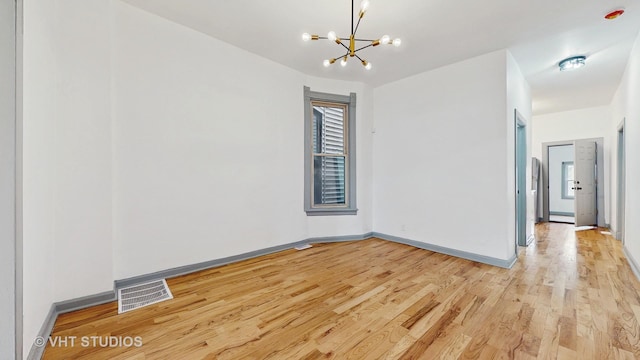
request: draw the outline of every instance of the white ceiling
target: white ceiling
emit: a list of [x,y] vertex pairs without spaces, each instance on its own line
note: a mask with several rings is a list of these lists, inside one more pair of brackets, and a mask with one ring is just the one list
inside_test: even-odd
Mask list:
[[[306,32],[323,36],[330,30],[336,31],[340,37],[349,37],[351,2],[344,0],[124,0],[135,6],[310,75],[337,79],[358,81],[377,86],[452,63],[501,49],[508,49],[519,64],[532,89],[534,113],[540,114],[609,104],[620,81],[634,40],[640,28],[640,4],[633,0],[533,0],[525,1],[503,0],[404,0],[400,1],[371,0],[371,5],[356,34],[362,38],[378,38],[384,34],[402,38],[402,46],[398,48],[389,45],[366,49],[359,53],[374,66],[370,72],[354,61],[344,68],[336,64],[329,68],[322,67],[322,60],[344,54],[340,46],[327,40],[302,42],[301,33]],[[587,55],[587,66],[577,71],[560,73],[556,64],[562,59],[574,55]],[[604,15],[617,8],[626,8],[626,13],[615,21],[604,20]],[[359,7],[359,0],[355,0],[356,13]]]

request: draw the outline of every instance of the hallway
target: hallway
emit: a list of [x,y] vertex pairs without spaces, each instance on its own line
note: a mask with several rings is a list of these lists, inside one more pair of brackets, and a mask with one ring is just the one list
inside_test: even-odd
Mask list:
[[[602,229],[575,231],[573,225],[551,223],[536,225],[536,242],[522,252],[514,269],[519,273],[516,288],[523,287],[517,293],[525,295],[523,300],[546,315],[542,340],[538,355],[558,353],[558,358],[596,359],[613,358],[637,358],[640,354],[640,284],[633,274],[623,253],[622,244],[610,235],[601,234]],[[536,329],[530,327],[528,333]]]

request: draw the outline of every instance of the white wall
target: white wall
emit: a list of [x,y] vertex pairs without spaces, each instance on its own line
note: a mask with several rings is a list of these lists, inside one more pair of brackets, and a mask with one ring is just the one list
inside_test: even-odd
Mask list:
[[[371,122],[371,91],[361,84],[310,78],[290,69],[126,4],[115,2],[113,65],[114,89],[114,278],[120,279],[165,269],[234,255],[312,237],[366,233],[371,231],[370,188],[367,183],[371,172],[370,138]],[[360,210],[357,216],[308,217],[303,210],[303,88],[306,84],[316,91],[344,94],[357,93],[357,130],[358,206]]]
[[24,19],[24,138],[23,143],[24,183],[24,346],[27,353],[53,302],[66,300],[107,291],[113,289],[112,233],[112,219],[110,80],[110,47],[109,43],[110,1],[92,0],[68,0],[60,2],[40,1],[25,2]]
[[55,296],[56,302],[111,290],[113,286],[112,267],[112,214],[111,147],[110,72],[110,1],[98,0],[66,0],[58,3],[56,9],[58,14],[56,52],[58,77],[56,99],[58,104],[55,120],[56,126],[54,147],[56,154],[55,187],[56,196],[55,209]]
[[533,116],[533,156],[542,159],[542,143],[560,141],[579,139],[603,137],[607,146],[607,153],[609,153],[611,142],[610,126],[611,110],[610,105],[590,108],[573,110],[569,111]]
[[[388,84],[374,89],[375,133],[373,146],[374,158],[374,228],[378,232],[505,260],[513,257],[515,244],[515,221],[513,136],[514,109],[508,109],[507,96],[507,65],[509,54],[505,51],[497,51]],[[510,102],[518,102],[515,95],[510,98]]]
[[562,175],[563,171],[562,167],[564,162],[574,162],[574,145],[564,145],[562,146],[555,146],[549,147],[549,167],[548,171],[549,175],[549,212],[574,213],[574,199],[567,199],[562,197]]
[[15,357],[16,326],[15,315],[16,305],[15,301],[16,287],[15,278],[16,274],[15,269],[16,264],[15,189],[16,164],[15,160],[16,128],[16,92],[15,83],[16,79],[15,68],[15,1],[1,0],[0,6],[0,170],[0,223],[0,320],[0,358],[7,359]]
[[[625,118],[626,158],[626,179],[625,222],[625,247],[636,262],[640,261],[640,189],[634,185],[640,183],[640,102],[637,101],[640,97],[640,36],[638,36],[630,56],[624,75],[612,103],[612,119],[609,128],[609,135],[615,139],[617,125]],[[615,159],[617,151],[617,146],[614,142],[611,159]],[[612,219],[615,229],[615,201],[612,207],[613,212]],[[615,160],[612,171],[615,184],[616,176]],[[614,186],[611,193],[616,195],[616,187]]]
[[56,168],[55,163],[55,122],[54,117],[57,112],[55,95],[56,91],[55,20],[55,3],[48,0],[24,1],[23,94],[23,282],[23,318],[24,334],[23,341],[24,355],[28,354],[30,348],[55,298],[54,285],[54,216],[55,212],[54,189]]
[[611,204],[611,166],[615,159],[615,154],[612,150],[615,140],[611,131],[611,106],[602,106],[597,107],[533,116],[533,156],[543,161],[542,144],[547,142],[568,141],[579,139],[604,138],[603,152],[604,162],[604,213],[605,223],[610,224]]

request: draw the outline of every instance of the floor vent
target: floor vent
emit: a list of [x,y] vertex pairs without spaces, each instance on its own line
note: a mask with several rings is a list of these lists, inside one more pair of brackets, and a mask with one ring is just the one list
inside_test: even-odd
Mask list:
[[118,289],[118,312],[119,314],[133,310],[142,307],[160,302],[166,300],[172,299],[173,296],[164,278],[146,283],[138,284],[123,288]]

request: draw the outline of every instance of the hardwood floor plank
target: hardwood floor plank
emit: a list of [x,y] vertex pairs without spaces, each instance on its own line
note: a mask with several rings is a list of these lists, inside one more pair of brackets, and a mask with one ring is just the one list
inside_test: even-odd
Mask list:
[[562,224],[538,224],[536,228],[536,241],[529,247],[519,249],[519,259],[512,269],[502,269],[378,239],[355,242],[318,244],[304,251],[288,250],[167,280],[175,299],[118,315],[116,302],[61,315],[57,320],[51,337],[94,337],[101,339],[140,336],[143,346],[46,346],[44,359],[352,359],[640,359],[640,284],[628,265],[619,242],[598,229],[575,232],[571,226]]
[[392,360],[399,359],[417,340],[409,334],[408,334],[403,337],[388,351],[380,358],[383,359],[388,360]]
[[427,303],[423,306],[422,302],[415,303],[412,307],[413,308],[416,304],[418,308],[416,311],[410,308],[404,313],[412,313],[411,317],[400,325],[409,330],[412,328],[415,323],[426,315],[433,310],[437,306],[441,304],[434,300],[432,295],[421,299]]
[[459,359],[461,354],[472,339],[472,337],[468,336],[463,333],[460,333],[452,339],[444,348],[443,351],[438,354],[437,358],[445,360],[446,359]]

